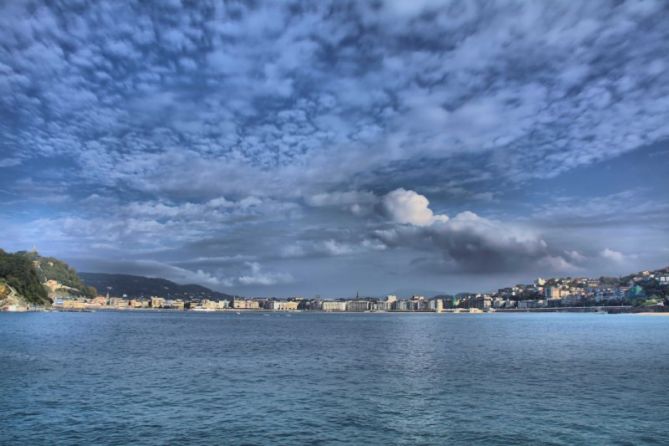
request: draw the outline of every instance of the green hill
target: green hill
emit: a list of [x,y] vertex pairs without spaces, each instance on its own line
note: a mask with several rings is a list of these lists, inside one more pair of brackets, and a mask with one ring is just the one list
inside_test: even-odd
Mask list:
[[[97,294],[95,289],[83,283],[74,269],[61,260],[51,257],[42,257],[36,252],[19,251],[15,253],[10,253],[0,250],[0,283],[6,284],[14,290],[17,298],[27,304],[42,305],[50,305],[54,298],[61,297],[93,297]],[[9,295],[10,288],[3,287],[3,293]]]
[[26,252],[8,253],[0,249],[0,281],[10,286],[19,293],[26,302],[30,304],[41,305],[50,305],[51,301],[48,296],[47,289],[43,286],[32,259]]
[[58,282],[55,284],[49,283],[50,293],[58,296],[65,295],[92,298],[96,296],[97,292],[95,288],[86,285],[80,278],[76,271],[64,262],[53,257],[44,257],[40,256],[35,252],[22,253],[33,261],[37,275],[43,284],[51,281]]

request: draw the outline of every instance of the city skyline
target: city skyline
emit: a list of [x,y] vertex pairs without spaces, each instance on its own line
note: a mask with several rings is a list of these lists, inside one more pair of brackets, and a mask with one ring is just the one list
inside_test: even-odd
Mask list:
[[612,2],[562,3],[496,2],[483,10],[473,2],[237,3],[101,3],[78,1],[70,5],[12,2],[1,5],[0,86],[0,220],[4,235],[1,248],[12,251],[32,249],[66,260],[80,271],[137,274],[202,285],[220,291],[247,296],[382,294],[429,294],[483,291],[530,281],[538,276],[600,276],[655,269],[669,265],[669,86],[667,8],[662,2]]

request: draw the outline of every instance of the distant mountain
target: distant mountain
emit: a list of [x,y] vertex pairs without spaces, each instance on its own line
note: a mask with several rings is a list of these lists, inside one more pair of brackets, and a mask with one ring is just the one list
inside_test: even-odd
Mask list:
[[122,274],[92,273],[80,273],[79,275],[87,285],[95,287],[101,294],[105,294],[110,286],[110,295],[117,296],[127,295],[130,298],[148,298],[152,296],[157,296],[175,299],[198,299],[208,298],[218,300],[230,300],[233,296],[223,293],[211,290],[203,286],[192,284],[181,285],[165,279]]

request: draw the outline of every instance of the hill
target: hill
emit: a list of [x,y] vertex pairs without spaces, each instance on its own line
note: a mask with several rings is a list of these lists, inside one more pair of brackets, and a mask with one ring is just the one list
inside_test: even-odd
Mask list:
[[41,283],[45,285],[51,298],[62,297],[81,297],[92,298],[97,295],[96,289],[83,283],[75,270],[66,263],[54,257],[43,257],[34,252],[20,252],[32,261],[39,279]]
[[13,303],[41,305],[50,305],[51,301],[46,290],[41,281],[37,272],[32,258],[24,252],[8,253],[0,249],[0,282],[2,285],[2,293],[1,300],[11,297]]
[[234,296],[211,290],[203,286],[192,284],[187,284],[183,285],[164,279],[122,274],[92,273],[80,273],[79,275],[87,285],[95,287],[102,294],[106,293],[109,286],[111,289],[110,294],[116,296],[126,295],[130,298],[147,298],[151,296],[157,296],[175,299],[193,299],[197,300],[205,298],[220,300],[228,300]]
[[84,284],[79,277],[74,269],[61,260],[51,257],[42,257],[36,252],[19,251],[15,253],[10,253],[0,250],[0,283],[4,284],[0,299],[20,306],[27,305],[50,305],[55,298],[64,297],[85,297],[90,298],[96,296],[96,290]]

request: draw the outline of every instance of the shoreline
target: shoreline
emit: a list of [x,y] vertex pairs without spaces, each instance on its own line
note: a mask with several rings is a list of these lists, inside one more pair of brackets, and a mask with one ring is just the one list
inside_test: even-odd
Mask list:
[[40,308],[15,311],[0,311],[4,313],[25,313],[48,312],[78,313],[105,312],[135,312],[178,313],[209,314],[213,313],[244,314],[283,314],[287,315],[296,314],[381,314],[411,314],[474,315],[507,314],[552,313],[614,314],[632,314],[642,316],[669,316],[669,308],[658,311],[650,311],[646,309],[624,306],[616,306],[614,307],[576,307],[554,308],[512,309],[496,309],[492,311],[479,310],[471,311],[467,309],[445,310],[440,312],[430,311],[335,311],[301,310],[235,309],[202,310],[159,308],[129,308],[97,307],[76,309],[50,308]]

